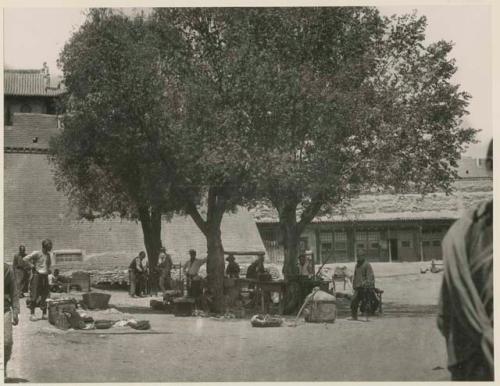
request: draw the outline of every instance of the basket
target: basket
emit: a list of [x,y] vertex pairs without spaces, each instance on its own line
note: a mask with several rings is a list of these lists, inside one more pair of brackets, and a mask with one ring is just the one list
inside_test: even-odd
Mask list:
[[279,327],[282,325],[283,321],[281,318],[277,317],[272,317],[269,315],[262,315],[258,314],[260,315],[254,315],[251,319],[251,323],[253,327]]
[[111,297],[111,295],[102,293],[97,293],[91,292],[93,293],[87,293],[83,294],[83,302],[87,308],[92,309],[104,309],[108,308],[109,301]]

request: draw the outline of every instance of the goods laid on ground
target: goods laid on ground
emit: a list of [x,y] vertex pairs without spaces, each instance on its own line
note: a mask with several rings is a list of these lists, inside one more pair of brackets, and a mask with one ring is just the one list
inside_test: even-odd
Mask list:
[[139,330],[149,330],[151,327],[150,322],[146,320],[137,321],[133,320],[135,321],[130,321],[128,322],[128,326],[134,329]]
[[116,323],[110,320],[96,320],[94,323],[94,327],[97,329],[108,329],[112,327],[112,326]]
[[111,295],[102,293],[90,292],[92,293],[87,293],[83,294],[83,303],[86,308],[93,309],[107,309]]
[[420,267],[420,273],[424,274],[429,271],[433,273],[438,273],[444,271],[444,264],[442,260],[432,260],[430,266],[426,267]]
[[251,323],[253,327],[279,327],[283,324],[283,320],[280,317],[276,316],[257,314],[258,315],[254,315],[251,319]]

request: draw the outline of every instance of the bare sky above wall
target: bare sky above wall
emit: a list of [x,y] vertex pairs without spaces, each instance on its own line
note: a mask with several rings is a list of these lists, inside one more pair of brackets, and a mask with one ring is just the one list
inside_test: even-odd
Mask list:
[[[491,10],[489,5],[427,5],[378,7],[384,15],[408,13],[415,9],[419,15],[425,15],[428,21],[427,34],[427,41],[431,42],[442,39],[456,43],[451,55],[456,59],[458,70],[454,77],[454,81],[460,84],[464,90],[468,91],[473,97],[469,106],[470,115],[466,117],[465,124],[483,130],[478,134],[479,144],[471,145],[466,155],[477,157],[484,156],[489,140],[492,136],[492,106],[491,97],[493,77],[492,72],[492,57]],[[46,61],[52,74],[61,74],[56,64],[59,53],[70,36],[83,23],[85,16],[83,8],[6,8],[4,12],[4,65],[8,68],[41,68]]]

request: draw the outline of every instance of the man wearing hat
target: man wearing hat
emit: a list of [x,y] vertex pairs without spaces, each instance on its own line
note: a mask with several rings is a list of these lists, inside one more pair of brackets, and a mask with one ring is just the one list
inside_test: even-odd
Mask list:
[[170,255],[166,253],[166,249],[162,246],[159,256],[158,266],[160,270],[159,287],[164,295],[167,289],[171,289],[171,271],[173,264],[172,260]]
[[366,259],[366,255],[364,250],[358,250],[357,259],[352,286],[353,284],[354,293],[351,302],[351,312],[352,320],[357,320],[359,304],[370,294],[370,289],[375,288],[375,279],[373,270],[371,264]]
[[196,259],[196,252],[193,248],[189,250],[190,259],[184,266],[184,272],[186,276],[188,295],[193,296],[198,295],[192,292],[198,292],[193,290],[193,282],[196,282],[196,286],[198,289],[200,280],[199,271],[201,266],[207,262],[207,258],[201,259]]
[[230,254],[226,259],[228,262],[225,273],[227,277],[232,278],[239,278],[240,270],[240,269],[239,265],[235,262],[235,258],[233,254]]

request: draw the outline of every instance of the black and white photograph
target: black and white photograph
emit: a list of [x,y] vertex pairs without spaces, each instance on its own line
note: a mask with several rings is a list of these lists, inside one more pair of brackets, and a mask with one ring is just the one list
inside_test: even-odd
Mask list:
[[8,1],[3,7],[3,268],[4,298],[3,366],[5,383],[72,383],[293,382],[494,381],[493,284],[493,200],[494,54],[495,6],[493,1],[473,2],[310,3],[225,4],[177,3],[111,5],[105,2],[46,5],[34,2],[20,6]]

